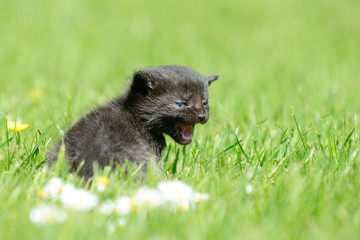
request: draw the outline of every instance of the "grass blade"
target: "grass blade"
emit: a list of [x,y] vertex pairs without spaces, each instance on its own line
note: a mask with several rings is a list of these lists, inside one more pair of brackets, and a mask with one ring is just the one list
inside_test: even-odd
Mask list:
[[13,138],[11,137],[10,139],[6,141],[2,144],[0,145],[0,149],[1,149],[11,142]]
[[52,126],[53,125],[49,125],[46,129],[43,134],[42,133],[38,141],[35,145],[35,146],[30,154],[26,159],[25,162],[29,162],[30,159],[34,156],[38,149],[42,141],[44,140]]
[[294,119],[298,132],[300,136],[301,141],[305,152],[308,156],[308,154],[305,143],[303,137],[303,136],[300,130],[295,114],[293,113],[292,115]]

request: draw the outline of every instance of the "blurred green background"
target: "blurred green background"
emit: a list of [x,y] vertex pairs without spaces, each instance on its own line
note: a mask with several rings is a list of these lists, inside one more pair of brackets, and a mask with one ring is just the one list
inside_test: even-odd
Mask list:
[[[305,113],[316,114],[326,114],[330,104],[332,110],[339,111],[344,109],[359,110],[360,104],[356,97],[359,88],[360,32],[359,1],[230,1],[91,1],[87,0],[71,1],[2,1],[0,3],[0,73],[1,89],[0,108],[2,113],[13,118],[18,117],[31,124],[42,125],[51,120],[63,126],[66,122],[64,118],[70,97],[75,116],[81,115],[96,104],[102,103],[120,94],[126,87],[133,72],[144,67],[167,64],[179,64],[191,67],[203,74],[220,74],[221,78],[212,88],[211,106],[215,109],[214,115],[220,120],[229,120],[239,124],[247,111],[253,111],[261,119],[272,118],[281,124],[282,118],[288,118],[292,105]],[[43,90],[43,100],[35,106],[28,100],[31,87]]]

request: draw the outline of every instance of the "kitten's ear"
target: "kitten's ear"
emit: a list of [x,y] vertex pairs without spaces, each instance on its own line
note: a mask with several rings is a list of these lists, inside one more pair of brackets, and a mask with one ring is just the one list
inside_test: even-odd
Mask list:
[[154,88],[154,82],[148,74],[142,71],[139,71],[135,73],[133,77],[133,82],[131,87],[134,91],[139,93],[143,95],[146,95],[150,90]]
[[204,80],[208,82],[208,86],[209,85],[214,81],[218,79],[220,77],[217,75],[210,75],[203,77],[206,79]]

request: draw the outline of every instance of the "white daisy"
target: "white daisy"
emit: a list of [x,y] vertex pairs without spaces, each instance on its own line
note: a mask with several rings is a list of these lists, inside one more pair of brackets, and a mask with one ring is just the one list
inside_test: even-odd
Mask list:
[[116,205],[115,201],[110,200],[106,200],[105,202],[101,204],[99,209],[101,213],[106,214],[114,214],[118,213],[116,211]]
[[170,181],[168,182],[163,182],[159,183],[157,187],[159,191],[163,196],[166,201],[172,206],[180,210],[187,210],[189,206],[189,204],[193,199],[193,193],[194,193],[192,189],[189,185],[187,185],[180,181]]
[[117,225],[120,227],[125,227],[127,224],[127,222],[125,218],[120,218],[119,220],[118,218]]
[[132,208],[130,198],[126,196],[121,196],[123,197],[118,197],[115,202],[115,209],[117,214],[122,215],[128,214],[130,212]]
[[61,201],[64,206],[71,208],[78,211],[85,211],[90,210],[95,207],[98,203],[98,197],[95,195],[83,189],[76,189],[70,184],[66,184],[63,188],[60,198]]
[[253,192],[253,188],[251,184],[248,184],[245,188],[245,190],[247,194],[251,194]]
[[45,198],[58,199],[62,191],[62,189],[64,186],[64,184],[61,178],[52,178],[42,189],[38,191],[38,193],[41,197]]
[[151,208],[156,207],[164,203],[164,199],[165,200],[163,196],[158,190],[145,187],[142,188],[141,187],[131,199],[132,200],[132,204],[136,207],[149,207]]
[[111,222],[107,224],[107,234],[110,235],[114,234],[114,233],[116,229],[116,224],[113,222]]
[[32,223],[41,225],[45,224],[54,223],[60,223],[64,222],[67,218],[67,216],[66,212],[60,209],[46,205],[38,205],[38,206],[32,209],[29,214],[29,218]]
[[125,196],[121,196],[123,197],[119,197],[114,201],[110,200],[106,200],[100,207],[100,212],[104,213],[105,214],[112,214],[125,215],[129,213],[131,211],[132,207],[131,201],[129,197]]
[[125,227],[127,223],[126,219],[122,218],[119,219],[115,222],[109,222],[107,226],[107,233],[110,235],[114,233],[116,229],[117,228],[121,228]]

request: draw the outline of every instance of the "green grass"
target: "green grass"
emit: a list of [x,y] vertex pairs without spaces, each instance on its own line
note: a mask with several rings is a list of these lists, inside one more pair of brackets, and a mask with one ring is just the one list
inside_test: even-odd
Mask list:
[[[97,1],[93,0],[25,1],[1,0],[0,8],[0,239],[258,239],[358,239],[360,232],[359,170],[360,158],[359,92],[360,86],[360,2],[352,0],[244,1],[227,0],[223,1]],[[195,127],[195,141],[185,148],[168,139],[168,146],[164,153],[165,169],[162,176],[151,175],[140,184],[134,176],[124,176],[120,170],[111,175],[107,197],[130,194],[143,185],[153,186],[164,179],[178,179],[192,186],[199,191],[211,193],[212,199],[187,212],[175,213],[159,210],[130,214],[127,226],[111,235],[106,234],[107,217],[96,212],[84,213],[69,212],[69,219],[63,224],[37,227],[30,222],[28,216],[30,209],[42,201],[36,192],[55,174],[55,170],[45,171],[43,167],[47,152],[74,121],[94,106],[105,102],[125,91],[132,72],[143,67],[165,64],[181,64],[191,67],[204,74],[220,74],[220,79],[211,86],[210,95],[211,118],[207,124]],[[19,119],[31,125],[25,131],[15,134],[7,130],[5,121]],[[81,179],[65,171],[61,171],[64,180],[87,188]],[[41,89],[44,97],[39,103],[33,103],[30,98],[31,88]],[[245,188],[250,184],[254,191],[247,195]]]

